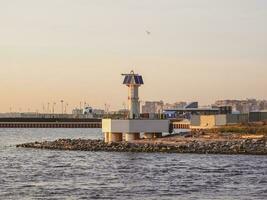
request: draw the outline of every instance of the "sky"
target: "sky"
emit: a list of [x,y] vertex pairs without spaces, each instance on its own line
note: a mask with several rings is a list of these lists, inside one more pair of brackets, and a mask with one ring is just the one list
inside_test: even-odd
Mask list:
[[48,102],[57,102],[56,111],[60,111],[60,100],[67,102],[70,108],[78,106],[81,101],[86,102],[94,107],[103,108],[105,104],[110,105],[111,110],[123,108],[123,103],[127,101],[127,88],[122,85],[123,77],[119,74],[130,72],[133,68],[135,72],[143,75],[145,85],[140,88],[140,101],[161,100],[165,102],[188,101],[198,101],[203,105],[211,104],[218,99],[244,99],[248,98],[267,99],[267,0],[261,0],[44,0],[0,0],[0,112],[19,111],[42,111]]

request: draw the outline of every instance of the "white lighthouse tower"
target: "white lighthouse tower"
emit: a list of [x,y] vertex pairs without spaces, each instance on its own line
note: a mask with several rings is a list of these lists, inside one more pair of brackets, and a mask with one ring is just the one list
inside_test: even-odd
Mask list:
[[123,83],[124,85],[128,86],[128,102],[129,114],[128,118],[131,119],[139,119],[140,117],[140,110],[139,91],[139,87],[144,84],[142,76],[138,74],[135,74],[132,70],[130,74],[122,74],[122,76],[125,76]]

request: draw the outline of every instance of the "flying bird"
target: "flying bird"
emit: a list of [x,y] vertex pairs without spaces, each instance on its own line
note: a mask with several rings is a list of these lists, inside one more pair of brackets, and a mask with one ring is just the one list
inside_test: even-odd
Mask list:
[[147,35],[150,35],[152,33],[150,31],[146,31]]

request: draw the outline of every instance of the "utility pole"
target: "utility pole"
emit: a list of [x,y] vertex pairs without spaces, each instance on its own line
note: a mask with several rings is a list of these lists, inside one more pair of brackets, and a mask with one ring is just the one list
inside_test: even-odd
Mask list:
[[64,113],[64,100],[61,100],[62,113],[63,116]]
[[104,107],[104,111],[106,115],[107,113],[107,104],[105,102]]
[[68,103],[65,104],[65,109],[64,113],[67,114],[67,111]]
[[54,116],[55,110],[55,108],[56,102],[53,102],[52,112]]
[[50,111],[50,103],[48,101],[47,106],[47,112],[49,115]]

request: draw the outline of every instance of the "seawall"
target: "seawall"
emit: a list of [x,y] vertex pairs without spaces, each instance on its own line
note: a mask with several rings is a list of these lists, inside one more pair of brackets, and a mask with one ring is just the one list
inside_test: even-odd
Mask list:
[[88,119],[84,118],[78,119],[80,118],[0,118],[0,128],[101,128],[102,126],[101,119]]

